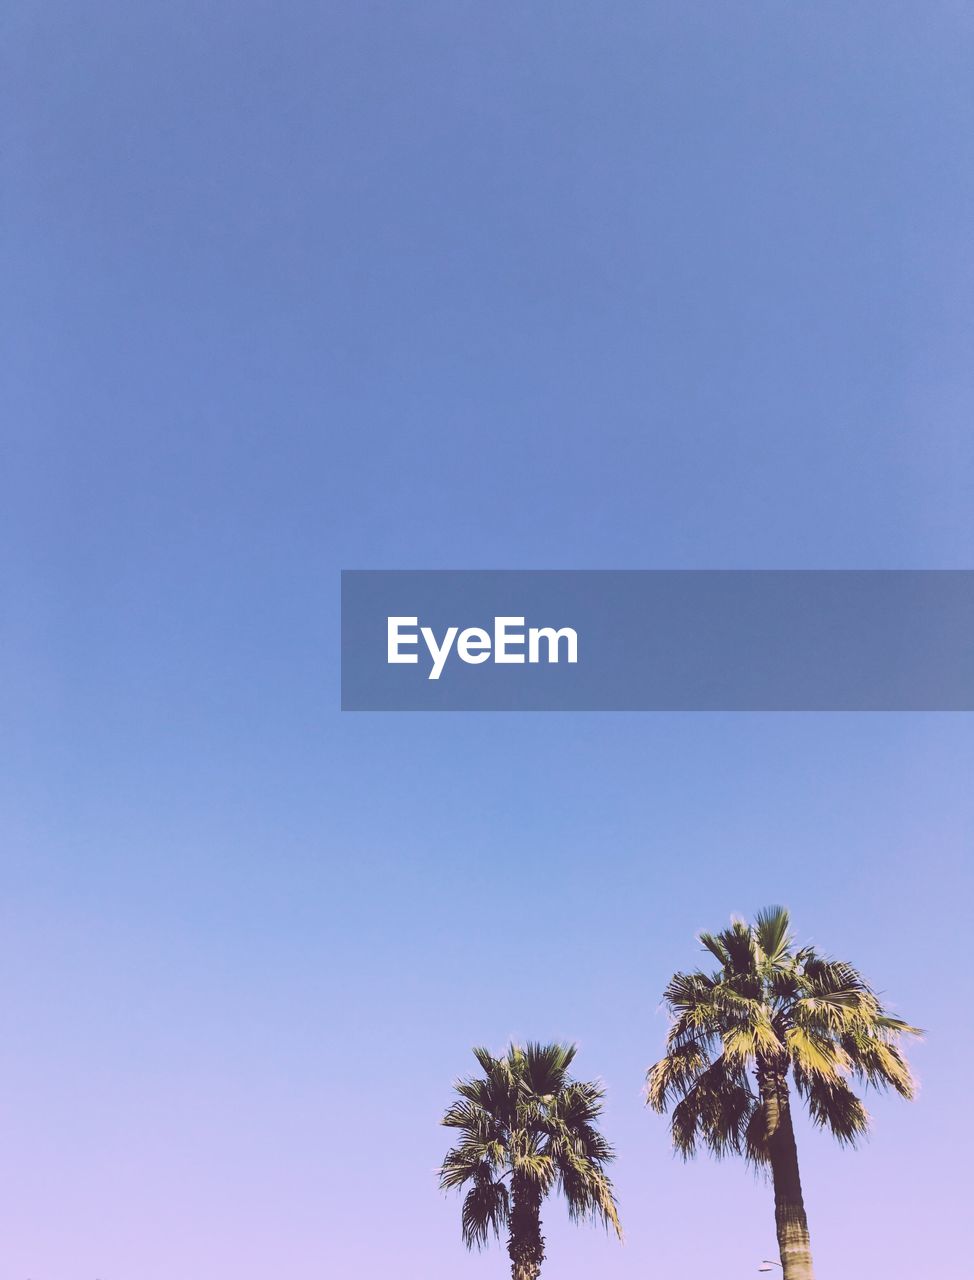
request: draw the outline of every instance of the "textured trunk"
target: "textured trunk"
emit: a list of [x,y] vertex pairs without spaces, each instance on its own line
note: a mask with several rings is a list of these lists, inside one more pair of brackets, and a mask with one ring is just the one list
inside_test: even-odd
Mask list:
[[541,1232],[541,1221],[540,1216],[541,1196],[536,1184],[515,1174],[511,1186],[512,1198],[508,1247],[512,1265],[512,1280],[536,1280],[540,1276],[544,1255],[544,1242]]
[[784,1280],[814,1280],[808,1225],[803,1200],[788,1088],[785,1071],[772,1064],[762,1064],[759,1068],[759,1086],[764,1108],[767,1145],[773,1179],[777,1235]]

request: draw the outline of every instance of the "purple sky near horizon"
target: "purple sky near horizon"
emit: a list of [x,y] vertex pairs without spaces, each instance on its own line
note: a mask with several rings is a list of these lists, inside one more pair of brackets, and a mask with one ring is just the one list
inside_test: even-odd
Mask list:
[[3,327],[11,362],[3,393],[0,846],[4,1035],[0,1044],[0,1280],[319,1280],[336,1274],[451,1280],[506,1275],[504,1252],[464,1254],[456,1199],[438,1194],[434,1171],[448,1140],[436,1123],[477,1042],[500,1049],[509,1037],[576,1039],[578,1073],[605,1080],[626,1244],[568,1225],[556,1204],[545,1215],[551,1277],[750,1276],[775,1247],[770,1190],[739,1165],[674,1160],[663,1121],[643,1109],[641,1081],[666,1032],[658,1000],[669,973],[702,959],[693,935],[777,900],[790,905],[799,937],[860,965],[898,1011],[925,1027],[917,1103],[869,1097],[875,1135],[851,1154],[802,1125],[798,1142],[820,1277],[948,1275],[967,1242],[970,1026],[965,988],[974,814],[974,727],[970,715],[340,715],[338,707],[338,570],[356,567],[971,567],[974,527],[971,9],[960,3],[454,4],[15,3],[7,16]]

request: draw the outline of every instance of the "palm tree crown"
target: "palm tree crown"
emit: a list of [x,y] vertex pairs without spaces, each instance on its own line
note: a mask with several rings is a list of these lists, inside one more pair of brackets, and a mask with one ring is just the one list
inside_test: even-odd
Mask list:
[[455,1082],[457,1098],[444,1115],[442,1124],[459,1131],[459,1139],[446,1156],[439,1175],[443,1189],[467,1188],[462,1208],[462,1234],[467,1247],[483,1247],[491,1236],[506,1232],[515,1280],[531,1280],[539,1274],[544,1255],[540,1226],[540,1203],[553,1190],[561,1191],[573,1220],[594,1219],[621,1234],[613,1190],[604,1168],[613,1158],[613,1150],[595,1125],[602,1110],[604,1091],[598,1083],[576,1081],[568,1075],[576,1051],[572,1045],[531,1043],[523,1047],[512,1044],[500,1058],[479,1047],[473,1051],[483,1074]]
[[678,1151],[692,1156],[699,1138],[717,1155],[740,1153],[761,1164],[767,1160],[760,1092],[751,1081],[765,1070],[791,1071],[796,1088],[816,1125],[829,1129],[840,1142],[852,1144],[868,1129],[868,1113],[848,1082],[892,1089],[906,1099],[914,1097],[914,1081],[898,1043],[903,1034],[918,1035],[919,1030],[885,1011],[875,993],[851,964],[822,957],[811,947],[795,949],[787,910],[776,906],[759,913],[753,925],[738,921],[718,935],[702,933],[699,940],[720,963],[717,972],[675,973],[663,995],[673,1019],[667,1040],[667,1053],[648,1073],[648,1101],[657,1111],[666,1111],[673,1102],[672,1133]]

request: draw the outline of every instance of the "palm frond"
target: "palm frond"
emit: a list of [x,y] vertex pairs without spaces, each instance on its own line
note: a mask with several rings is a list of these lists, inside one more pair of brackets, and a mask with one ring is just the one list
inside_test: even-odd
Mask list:
[[725,979],[735,975],[746,975],[754,973],[756,962],[755,940],[751,927],[741,920],[735,920],[729,929],[722,931],[717,937],[728,957],[728,962],[725,968]]
[[486,1076],[490,1076],[499,1064],[499,1060],[494,1057],[486,1048],[477,1045],[472,1051],[475,1058]]
[[759,911],[755,917],[754,938],[764,960],[773,966],[780,964],[788,954],[791,948],[790,920],[788,910],[781,906],[772,906]]
[[687,1091],[705,1069],[711,1065],[710,1055],[696,1042],[691,1042],[671,1048],[667,1055],[651,1067],[647,1073],[646,1092],[648,1103],[658,1112],[665,1112],[670,1102]]
[[787,1049],[795,1068],[799,1068],[808,1075],[831,1081],[837,1080],[849,1064],[848,1056],[841,1046],[828,1036],[799,1026],[792,1026],[785,1034]]
[[901,1019],[886,1012],[880,1012],[874,1020],[876,1027],[885,1031],[893,1032],[897,1035],[907,1035],[921,1039],[925,1033],[923,1029],[912,1025]]
[[730,956],[720,936],[707,932],[701,932],[698,936],[699,941],[718,961],[723,966],[729,966],[731,962]]
[[494,1180],[489,1170],[485,1168],[474,1177],[473,1184],[464,1199],[461,1211],[462,1238],[467,1247],[481,1249],[486,1246],[492,1233],[498,1239],[508,1226],[510,1214],[509,1194],[506,1186],[501,1182]]
[[855,1032],[842,1037],[842,1045],[850,1063],[853,1073],[859,1078],[880,1089],[890,1088],[908,1100],[915,1096],[916,1085],[908,1064],[899,1048],[882,1035]]
[[695,1154],[698,1143],[703,1142],[716,1157],[743,1152],[745,1134],[757,1100],[747,1080],[745,1072],[721,1056],[698,1076],[695,1082],[673,1108],[671,1119],[671,1132],[676,1149],[685,1159]]
[[764,1108],[755,1103],[744,1130],[743,1139],[743,1153],[747,1161],[756,1168],[767,1164],[770,1157],[767,1138],[767,1125]]
[[830,1131],[840,1143],[852,1146],[868,1131],[869,1117],[861,1101],[841,1078],[828,1079],[816,1074],[807,1074],[801,1066],[796,1066],[794,1074],[796,1087],[805,1100],[810,1116],[816,1125]]
[[700,971],[678,972],[673,975],[663,994],[663,1001],[673,1013],[677,1014],[708,1005],[717,980]]
[[559,1184],[566,1201],[570,1218],[575,1221],[590,1219],[602,1222],[606,1228],[614,1230],[618,1238],[622,1239],[622,1229],[611,1181],[597,1163],[578,1158],[566,1151],[558,1161]]
[[767,1010],[759,1007],[752,1021],[730,1027],[723,1035],[723,1052],[728,1061],[736,1062],[742,1065],[756,1062],[760,1056],[776,1058],[782,1055],[785,1047],[775,1032]]
[[546,1044],[530,1043],[525,1046],[520,1071],[525,1086],[533,1093],[541,1097],[557,1094],[564,1084],[569,1069],[577,1051],[574,1045],[558,1043]]

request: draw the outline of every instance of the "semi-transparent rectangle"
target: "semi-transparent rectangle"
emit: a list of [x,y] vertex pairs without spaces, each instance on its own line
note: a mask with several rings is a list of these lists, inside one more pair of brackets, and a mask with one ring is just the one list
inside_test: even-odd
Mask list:
[[[974,571],[348,571],[342,574],[342,705],[344,710],[415,711],[651,711],[655,710],[954,711],[974,709]],[[451,627],[493,630],[495,617],[524,617],[524,627],[574,628],[578,638],[577,663],[462,663],[453,650],[437,680],[429,679],[430,661],[420,645],[416,664],[389,664],[387,641],[389,617],[414,617],[439,638]]]

